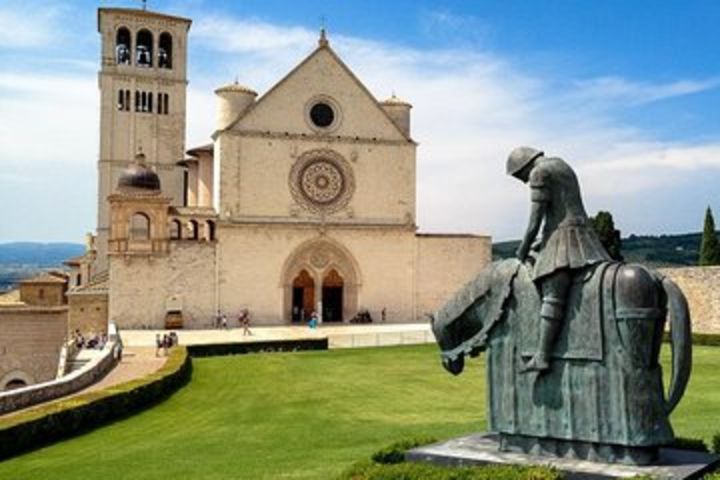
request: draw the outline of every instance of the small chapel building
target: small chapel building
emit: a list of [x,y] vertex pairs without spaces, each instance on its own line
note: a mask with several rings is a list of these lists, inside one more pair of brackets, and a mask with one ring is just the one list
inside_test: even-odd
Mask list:
[[98,230],[87,255],[73,266],[74,285],[68,294],[71,303],[90,290],[96,302],[98,292],[106,292],[108,318],[121,328],[208,328],[219,312],[232,320],[243,309],[248,309],[255,325],[303,324],[314,311],[323,322],[350,322],[366,311],[374,322],[421,322],[491,260],[491,238],[480,235],[419,233],[416,221],[416,143],[411,134],[411,105],[395,96],[379,102],[335,52],[323,31],[314,50],[262,96],[237,82],[217,89],[218,108],[216,129],[209,144],[185,150],[188,19],[137,9],[99,8],[98,25],[102,37],[100,157],[98,167]]

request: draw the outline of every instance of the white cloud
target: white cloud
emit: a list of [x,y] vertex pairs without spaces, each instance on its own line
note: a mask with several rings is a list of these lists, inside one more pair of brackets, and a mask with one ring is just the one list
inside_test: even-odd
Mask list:
[[56,9],[47,7],[41,9],[19,8],[15,6],[11,9],[8,4],[0,8],[0,47],[13,48],[42,47],[54,41],[55,23],[58,13]]
[[[517,237],[524,227],[528,198],[527,187],[504,175],[505,157],[514,146],[528,144],[543,147],[548,154],[563,156],[579,169],[589,210],[614,208],[662,193],[662,189],[699,172],[720,177],[720,144],[669,142],[623,122],[621,108],[629,102],[642,103],[717,88],[718,80],[685,80],[659,85],[612,77],[576,81],[565,91],[556,90],[557,79],[528,75],[503,56],[480,50],[423,50],[341,35],[331,35],[331,45],[362,80],[381,100],[393,91],[413,104],[413,136],[418,142],[418,219],[423,230],[489,233],[500,238]],[[49,160],[87,166],[89,178],[94,176],[98,137],[98,93],[94,74],[41,76],[25,72],[0,72],[0,142],[4,147],[4,158],[17,162],[40,162]],[[209,141],[215,123],[215,98],[211,90],[238,75],[241,82],[262,94],[315,47],[318,33],[301,27],[285,27],[254,19],[241,21],[217,16],[196,18],[191,31],[191,83],[188,93],[188,146]],[[683,219],[668,219],[668,229],[684,228]],[[623,224],[632,226],[637,219],[626,217]]]
[[617,76],[607,76],[593,79],[577,81],[578,95],[583,98],[594,100],[599,100],[623,102],[633,105],[638,105],[685,95],[690,95],[720,87],[720,78],[713,78],[702,80],[682,80],[661,84],[657,84],[642,82],[634,82]]

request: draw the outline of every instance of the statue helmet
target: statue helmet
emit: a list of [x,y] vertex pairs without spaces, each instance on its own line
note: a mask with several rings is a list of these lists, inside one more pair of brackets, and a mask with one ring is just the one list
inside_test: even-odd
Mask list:
[[510,154],[507,160],[506,169],[506,173],[513,176],[520,171],[531,162],[544,154],[544,152],[531,147],[522,146],[514,149]]

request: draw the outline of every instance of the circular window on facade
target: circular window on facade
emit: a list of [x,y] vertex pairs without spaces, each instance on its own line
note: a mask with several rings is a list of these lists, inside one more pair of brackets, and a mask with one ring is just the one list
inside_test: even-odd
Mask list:
[[315,131],[324,133],[333,131],[340,125],[342,113],[336,101],[328,96],[323,95],[319,95],[310,99],[305,106],[305,118],[308,125]]
[[321,128],[326,128],[332,125],[335,119],[335,114],[333,108],[328,103],[322,102],[318,102],[311,107],[310,112],[310,119],[315,126]]
[[347,205],[354,191],[354,181],[352,169],[347,161],[335,151],[324,149],[320,149],[307,152],[299,157],[290,172],[289,183],[290,190],[297,203],[310,211],[330,213],[340,210]]

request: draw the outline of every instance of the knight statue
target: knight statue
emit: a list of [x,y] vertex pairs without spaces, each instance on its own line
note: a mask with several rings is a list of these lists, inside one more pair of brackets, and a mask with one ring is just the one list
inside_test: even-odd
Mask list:
[[522,371],[536,370],[541,371],[549,369],[549,356],[564,316],[568,292],[574,274],[584,268],[610,259],[604,248],[590,224],[582,202],[578,180],[570,166],[562,159],[545,157],[542,151],[528,147],[519,147],[512,151],[507,161],[507,173],[530,186],[532,203],[529,223],[524,237],[517,251],[518,260],[525,261],[542,224],[543,228],[541,240],[535,245],[538,250],[532,277],[542,295],[540,334],[537,352],[525,366]]
[[[683,293],[672,280],[645,266],[612,261],[590,225],[582,200],[578,179],[570,166],[560,158],[546,157],[541,150],[522,146],[512,151],[507,161],[507,173],[529,185],[531,193],[531,213],[527,230],[514,258],[498,261],[485,268],[432,316],[432,326],[445,369],[456,375],[463,371],[466,357],[486,353],[488,385],[488,422],[501,450],[647,466],[657,460],[660,448],[675,441],[669,416],[684,394],[690,375],[692,353],[689,309]],[[665,390],[659,356],[668,322],[672,354],[669,388]]]

